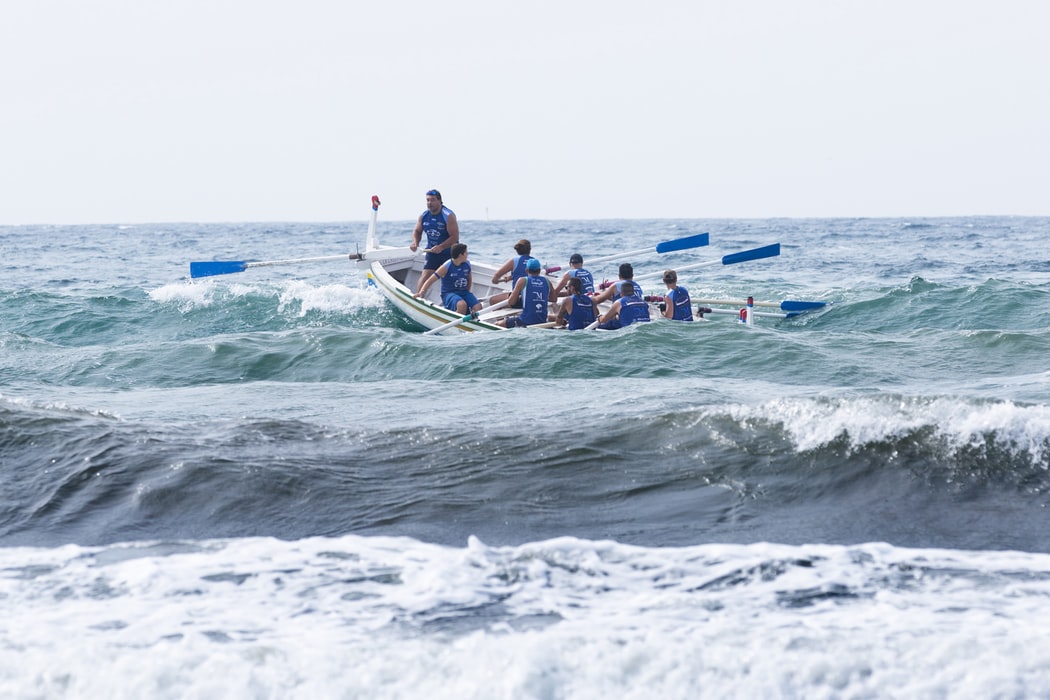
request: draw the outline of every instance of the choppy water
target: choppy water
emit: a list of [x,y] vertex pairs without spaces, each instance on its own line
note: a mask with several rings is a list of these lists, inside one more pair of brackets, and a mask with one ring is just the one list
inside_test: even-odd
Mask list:
[[[780,241],[781,257],[681,273],[693,296],[834,301],[823,311],[747,329],[726,316],[695,324],[660,323],[600,334],[532,330],[432,338],[402,317],[347,263],[258,268],[227,277],[188,280],[190,260],[331,256],[363,244],[366,223],[0,227],[0,693],[17,697],[919,697],[1030,697],[1050,695],[1050,651],[1038,643],[1050,619],[1050,470],[1050,218],[462,222],[473,259],[503,261],[523,236],[546,264],[564,264],[572,251],[593,258],[709,230],[711,247],[632,260],[639,275]],[[411,224],[379,221],[381,241],[406,244]],[[595,276],[616,277],[611,262]]]

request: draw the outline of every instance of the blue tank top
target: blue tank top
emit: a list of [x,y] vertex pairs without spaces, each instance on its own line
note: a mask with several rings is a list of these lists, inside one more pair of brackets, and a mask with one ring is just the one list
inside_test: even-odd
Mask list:
[[[620,280],[615,283],[616,292],[612,299],[613,302],[621,297],[621,289],[623,282],[628,280]],[[634,291],[636,295],[640,297],[643,296],[642,290],[639,284],[631,280],[634,286]]]
[[470,261],[468,260],[457,266],[450,260],[445,263],[446,273],[441,279],[441,295],[443,299],[445,295],[453,292],[458,293],[469,291],[469,277],[471,269]]
[[569,271],[569,276],[577,278],[581,280],[584,294],[594,294],[594,285],[592,273],[582,268],[576,269],[574,268]]
[[650,321],[648,302],[645,301],[641,295],[637,294],[630,296],[621,298],[619,318],[622,328],[636,322],[645,322]]
[[595,320],[594,306],[591,298],[583,294],[575,294],[571,296],[572,304],[572,309],[568,316],[568,330],[577,330],[584,329]]
[[668,292],[668,296],[672,299],[674,308],[672,320],[689,321],[693,321],[693,315],[688,291],[683,287],[677,286]]
[[537,275],[528,275],[522,292],[523,302],[520,317],[522,322],[526,325],[531,325],[546,322],[550,288],[550,283],[547,278]]
[[530,255],[519,255],[514,258],[514,264],[511,271],[511,286],[512,290],[520,278],[527,276],[527,270],[526,268],[528,260],[532,259]]
[[422,223],[423,233],[426,237],[427,241],[427,247],[432,248],[448,240],[449,236],[447,229],[447,224],[448,216],[454,213],[451,210],[443,206],[440,212],[436,215],[427,210],[422,215]]

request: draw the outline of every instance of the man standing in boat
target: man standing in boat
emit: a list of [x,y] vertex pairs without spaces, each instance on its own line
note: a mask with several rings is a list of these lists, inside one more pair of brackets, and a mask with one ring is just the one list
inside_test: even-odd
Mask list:
[[434,188],[426,193],[427,210],[418,217],[413,233],[413,237],[410,249],[415,253],[425,232],[427,238],[426,257],[423,269],[416,292],[422,291],[423,285],[439,266],[451,258],[450,251],[452,246],[458,243],[459,239],[458,221],[454,212],[443,205],[441,193]]

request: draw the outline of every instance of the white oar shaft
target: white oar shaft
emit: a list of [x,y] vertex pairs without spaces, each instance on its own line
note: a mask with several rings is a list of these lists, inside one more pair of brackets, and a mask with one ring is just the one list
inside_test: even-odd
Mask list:
[[[452,328],[470,320],[486,321],[479,316],[475,316],[472,314],[468,314],[459,318],[432,329],[425,331],[423,335],[433,335]],[[509,304],[509,300],[504,300],[488,307],[485,311],[493,311],[497,309],[505,307]]]
[[[785,319],[789,317],[789,314],[785,313],[762,312],[749,310],[749,313],[752,314],[756,317],[764,317]],[[712,309],[707,313],[739,316],[739,311],[731,309]]]
[[261,267],[288,264],[296,264],[333,261],[348,260],[353,256],[344,255],[316,257],[310,258],[286,259],[269,261],[249,262],[244,265],[247,268]]
[[[705,299],[692,299],[691,301],[695,304],[708,305],[717,304],[725,305],[746,306],[746,300]],[[782,303],[766,302],[753,302],[754,306],[759,307],[780,308]]]
[[387,260],[400,257],[410,257],[416,255],[409,247],[397,248],[370,250],[363,253],[354,253],[339,255],[277,260],[250,262],[245,263],[246,268],[262,267],[289,264],[300,264],[320,262],[355,260]]
[[[722,260],[718,259],[704,262],[681,266],[675,268],[676,272],[695,269],[722,264]],[[652,279],[662,277],[664,271],[635,275],[634,280]]]
[[586,259],[585,264],[591,265],[618,260],[625,258],[657,253],[655,247],[650,247],[633,251],[629,251],[603,257]]

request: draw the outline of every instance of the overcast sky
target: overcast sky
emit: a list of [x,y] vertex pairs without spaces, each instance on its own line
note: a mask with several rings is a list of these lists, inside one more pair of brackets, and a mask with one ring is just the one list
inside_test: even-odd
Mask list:
[[896,216],[995,214],[1050,215],[1050,3],[1043,0],[697,0],[419,1],[411,0],[3,0],[0,14],[0,224],[252,221],[359,221],[369,218],[371,194],[381,195],[385,220],[413,219],[423,208],[425,190],[436,186],[461,219]]

